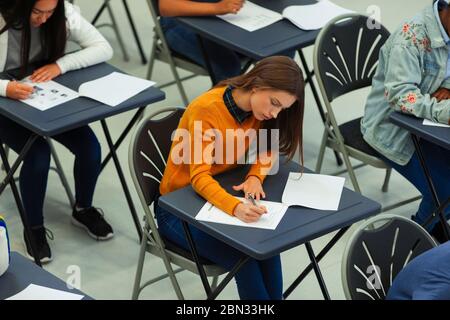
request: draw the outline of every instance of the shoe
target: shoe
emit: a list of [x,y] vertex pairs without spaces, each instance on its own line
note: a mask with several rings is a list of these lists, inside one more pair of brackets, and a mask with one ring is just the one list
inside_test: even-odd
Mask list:
[[[38,227],[36,228],[32,228],[31,230],[34,240],[36,244],[37,253],[39,257],[41,264],[44,264],[52,261],[52,256],[51,252],[50,247],[47,241],[47,237],[52,240],[54,239],[52,232],[44,227]],[[26,236],[24,230],[24,237],[23,237],[27,253],[27,257],[32,260],[34,260],[33,253],[32,255],[31,245],[28,240]]]
[[93,238],[97,240],[107,240],[113,237],[114,235],[112,227],[105,221],[103,212],[99,208],[91,207],[90,208],[78,209],[74,208],[72,215],[72,224],[78,227],[85,229],[88,234]]
[[440,221],[435,225],[430,233],[435,239],[437,242],[441,244],[448,241],[446,234],[441,222]]

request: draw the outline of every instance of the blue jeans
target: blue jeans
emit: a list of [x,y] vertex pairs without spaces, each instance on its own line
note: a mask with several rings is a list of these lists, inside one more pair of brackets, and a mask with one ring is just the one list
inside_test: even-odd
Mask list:
[[[421,139],[420,141],[422,152],[424,155],[426,165],[428,168],[437,192],[440,202],[444,202],[450,195],[450,151],[428,141]],[[426,177],[420,164],[416,151],[409,162],[405,165],[399,165],[382,156],[383,160],[389,164],[416,187],[418,191],[422,194],[423,198],[414,219],[418,224],[424,224],[428,219],[436,207],[427,182]],[[435,224],[440,220],[436,217],[432,223],[426,226],[427,231],[431,231]],[[448,206],[444,212],[448,220],[450,214],[450,206]]]
[[[206,65],[196,33],[189,28],[184,26],[173,18],[169,17],[161,17],[160,22],[162,28],[169,46],[172,50],[187,57],[198,64],[206,68]],[[202,38],[203,43],[215,77],[218,82],[241,74],[241,56],[236,52],[206,38]],[[280,55],[285,55],[294,58],[295,54],[295,50],[291,50],[286,52],[280,53]]]
[[[257,260],[250,258],[235,276],[235,279],[241,300],[282,300],[282,273],[280,256],[277,255],[265,260]],[[219,265],[227,270],[231,270],[239,260],[245,256],[243,253],[212,237],[200,230],[190,225],[190,230],[198,251],[199,255]],[[158,227],[159,231],[162,235],[185,249],[190,250],[185,235],[181,220],[176,217],[167,211],[159,207],[155,201],[155,212],[158,223]]]
[[[101,150],[100,145],[94,133],[87,125],[52,137],[52,139],[59,142],[69,149],[75,156],[74,171],[76,198],[76,202],[79,207],[91,207],[96,182],[100,172],[101,162]],[[26,155],[21,168],[19,181],[21,195],[24,206],[31,227],[41,226],[44,224],[43,211],[43,207],[51,158],[51,154],[49,146],[45,138],[39,137],[35,141]],[[21,151],[31,134],[29,130],[12,121],[5,117],[0,116],[0,140],[7,145],[17,153]]]

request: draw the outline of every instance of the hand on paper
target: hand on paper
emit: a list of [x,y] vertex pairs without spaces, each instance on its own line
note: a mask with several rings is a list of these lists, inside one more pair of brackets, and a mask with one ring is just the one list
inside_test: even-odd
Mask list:
[[254,222],[258,221],[262,214],[268,213],[266,207],[262,206],[256,206],[251,204],[239,203],[235,208],[233,213],[235,217],[236,217],[242,221],[247,223]]
[[30,78],[33,82],[46,82],[51,80],[55,78],[61,74],[61,70],[59,67],[56,63],[52,63],[44,66],[34,71]]
[[442,87],[435,92],[430,96],[436,98],[439,103],[442,100],[450,99],[450,90]]
[[241,9],[244,3],[244,0],[222,0],[217,3],[218,13],[219,15],[232,13],[235,14]]
[[248,194],[254,195],[253,196],[255,200],[260,200],[261,198],[265,198],[265,193],[264,193],[260,179],[254,176],[249,176],[246,180],[246,181],[241,184],[237,186],[233,186],[234,191],[243,191],[246,198]]
[[24,100],[28,98],[32,94],[33,90],[34,90],[32,86],[15,81],[10,81],[7,86],[6,93],[7,97],[12,99],[19,100]]

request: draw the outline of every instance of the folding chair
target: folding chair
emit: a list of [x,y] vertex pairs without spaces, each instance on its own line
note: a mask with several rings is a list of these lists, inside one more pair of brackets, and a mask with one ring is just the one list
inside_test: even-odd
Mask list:
[[[314,67],[321,92],[327,110],[325,126],[315,171],[320,174],[326,147],[342,153],[346,169],[335,174],[348,172],[355,191],[361,193],[354,169],[367,165],[387,170],[382,188],[382,192],[387,192],[389,180],[392,168],[380,158],[377,152],[364,141],[360,128],[361,117],[338,125],[332,106],[333,100],[351,92],[371,85],[373,76],[378,64],[378,54],[380,49],[389,36],[389,32],[381,25],[377,28],[369,28],[367,21],[368,17],[356,14],[346,14],[333,19],[321,30],[315,43],[314,56]],[[395,204],[383,209],[386,211],[419,199],[419,196]],[[353,167],[350,161],[350,157],[359,160],[363,164]],[[348,108],[354,108],[349,106],[342,112],[348,112]]]
[[420,225],[411,220],[401,216],[382,214],[368,220],[355,231],[348,242],[344,251],[341,269],[342,275],[342,282],[346,298],[358,300],[384,300],[397,274],[414,258],[424,252],[436,246],[435,240]]
[[[132,298],[137,299],[142,289],[158,281],[169,277],[178,299],[184,299],[183,295],[175,275],[179,272],[185,270],[198,274],[198,269],[190,251],[183,249],[160,235],[153,213],[150,207],[158,197],[160,181],[163,175],[170,149],[172,133],[176,128],[185,109],[178,107],[168,107],[149,114],[138,126],[131,141],[129,152],[129,164],[131,175],[145,214],[143,232]],[[167,273],[154,278],[141,286],[142,273],[146,251],[162,259]],[[212,287],[216,287],[218,276],[228,271],[203,258],[201,262],[204,266],[207,276],[213,277]],[[178,266],[176,270],[172,269],[172,264]]]

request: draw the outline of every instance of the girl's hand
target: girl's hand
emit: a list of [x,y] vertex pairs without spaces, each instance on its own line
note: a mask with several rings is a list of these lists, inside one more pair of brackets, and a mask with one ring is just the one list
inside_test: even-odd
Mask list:
[[442,100],[450,99],[450,90],[445,88],[441,87],[434,93],[431,96],[436,98],[439,103]]
[[246,181],[241,184],[237,186],[233,186],[234,191],[243,191],[246,198],[247,198],[249,194],[253,196],[255,200],[259,200],[262,198],[264,199],[266,196],[263,190],[261,182],[257,177],[253,176],[249,176]]
[[235,208],[233,214],[239,219],[244,222],[248,223],[258,221],[262,214],[263,214],[267,213],[267,209],[263,206],[257,206],[250,204],[239,203]]
[[223,0],[217,3],[218,15],[231,13],[236,14],[242,7],[244,3],[244,0]]
[[10,81],[7,86],[6,93],[7,97],[12,99],[19,100],[24,100],[28,98],[32,94],[33,90],[34,90],[32,86],[15,81]]
[[57,64],[53,63],[54,64],[49,64],[42,67],[34,71],[30,78],[33,82],[46,82],[51,80],[55,78],[61,74],[61,70]]

